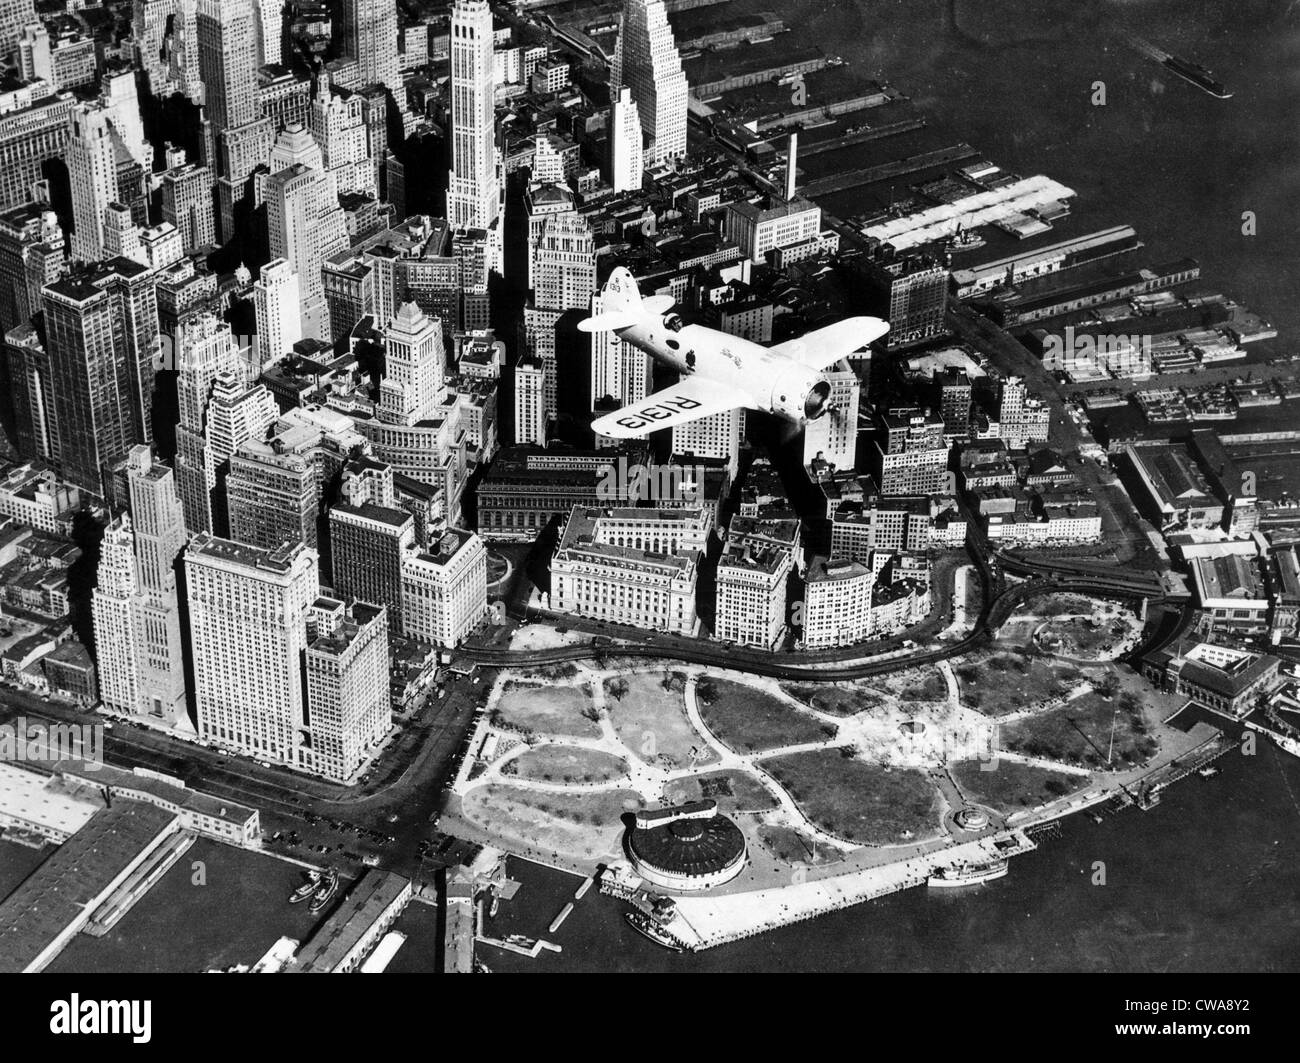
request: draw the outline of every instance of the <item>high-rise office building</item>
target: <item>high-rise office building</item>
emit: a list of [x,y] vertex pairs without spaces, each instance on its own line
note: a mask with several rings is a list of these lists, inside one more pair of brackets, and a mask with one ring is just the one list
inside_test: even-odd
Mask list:
[[359,64],[358,85],[382,84],[390,91],[400,106],[405,101],[401,77],[401,60],[398,44],[398,18],[396,0],[341,0],[338,29],[343,55]]
[[254,303],[257,334],[258,360],[262,369],[280,360],[303,338],[300,311],[300,289],[297,275],[287,260],[278,258],[261,267],[258,281],[254,285]]
[[92,270],[67,276],[44,288],[43,304],[54,419],[58,426],[63,477],[88,490],[106,493],[106,469],[126,456],[131,444],[144,440],[150,424],[153,362],[157,347],[157,312],[154,290],[146,267],[119,257]]
[[445,389],[445,353],[441,326],[437,319],[429,317],[413,302],[405,302],[383,330],[385,357],[385,374],[380,386],[379,415],[387,423],[412,425],[432,417],[436,408],[443,400]]
[[499,224],[501,192],[496,158],[494,33],[491,10],[486,0],[456,0],[451,11],[451,138],[452,162],[447,195],[447,217],[453,228],[487,230],[492,246],[489,262],[499,268],[500,229]]
[[257,83],[259,25],[253,3],[248,0],[198,0],[195,29],[198,66],[204,97],[205,113],[215,145],[221,225],[219,235],[224,242],[237,238],[236,219],[238,205],[244,200],[246,180],[256,167],[265,162],[273,133],[273,124],[262,116]]
[[43,203],[29,203],[0,212],[0,334],[28,321],[41,307],[41,289],[59,278],[65,265],[64,238],[56,213]]
[[196,249],[211,246],[216,242],[215,217],[213,197],[213,178],[209,167],[186,163],[164,172],[161,184],[163,219],[175,226],[180,233],[184,249],[187,253]]
[[612,103],[609,139],[610,163],[608,178],[614,192],[618,193],[640,189],[642,184],[642,165],[643,137],[639,111],[628,86],[622,85],[615,90],[615,97]]
[[663,0],[626,0],[621,23],[610,82],[612,92],[626,85],[636,103],[646,144],[644,160],[647,167],[685,156],[687,144],[687,111],[688,87]]
[[186,540],[183,518],[171,468],[154,460],[148,445],[133,446],[126,465],[131,517],[123,514],[106,529],[92,606],[101,697],[107,707],[126,714],[147,716],[170,726],[185,723],[185,682],[176,565]]
[[308,643],[307,613],[319,592],[316,552],[300,543],[269,552],[205,534],[194,536],[184,554],[198,734],[204,742],[293,767],[304,767],[310,742],[304,683],[304,658]]
[[273,549],[285,543],[302,542],[314,549],[317,545],[317,530],[320,511],[316,470],[307,458],[297,453],[280,453],[272,446],[259,440],[249,440],[240,445],[231,458],[225,484],[230,539],[265,549]]
[[350,780],[393,727],[389,688],[388,617],[383,609],[371,604],[345,602],[322,597],[316,599],[308,613],[309,642],[305,655],[306,694],[310,717],[310,745],[300,751],[301,767],[339,782]]
[[4,0],[0,5],[0,54],[7,57],[15,51],[22,31],[25,27],[37,22],[33,0]]
[[545,406],[546,372],[540,360],[524,357],[516,365],[514,371],[515,410],[514,427],[515,444],[546,445],[546,410]]
[[486,548],[476,533],[451,528],[425,547],[408,550],[402,558],[402,620],[404,634],[444,647],[458,647],[483,618],[487,610]]
[[104,217],[109,204],[117,199],[117,136],[111,123],[108,109],[96,103],[85,103],[78,106],[71,115],[71,133],[67,143],[65,159],[69,176],[73,210],[72,259],[83,262],[96,262],[104,256]]
[[306,128],[292,125],[280,134],[271,155],[270,174],[264,182],[270,255],[287,260],[298,277],[301,296],[300,316],[303,336],[330,341],[332,337],[322,275],[322,266],[328,257],[348,246],[346,224],[320,148]]
[[355,504],[342,504],[331,507],[329,514],[329,532],[333,588],[338,595],[386,607],[393,629],[400,627],[402,595],[402,557],[416,545],[414,515],[404,510],[359,499]]

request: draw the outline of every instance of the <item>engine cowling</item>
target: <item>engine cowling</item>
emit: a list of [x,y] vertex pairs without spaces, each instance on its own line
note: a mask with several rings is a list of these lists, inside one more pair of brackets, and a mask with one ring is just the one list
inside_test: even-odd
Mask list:
[[828,412],[831,392],[831,386],[822,374],[797,366],[792,366],[779,373],[775,380],[770,395],[770,411],[787,420],[800,424],[817,419]]

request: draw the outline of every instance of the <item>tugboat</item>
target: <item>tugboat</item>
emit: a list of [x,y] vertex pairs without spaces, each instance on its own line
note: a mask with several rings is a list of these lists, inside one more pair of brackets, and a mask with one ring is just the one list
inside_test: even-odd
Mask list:
[[658,922],[639,910],[627,912],[625,916],[627,921],[638,933],[659,945],[679,954],[686,950],[670,935],[663,928]]
[[306,881],[291,894],[288,899],[290,904],[298,904],[312,896],[321,880],[321,872],[313,870],[306,873]]
[[998,879],[1007,875],[1010,864],[1005,860],[996,860],[987,863],[960,865],[956,865],[939,869],[929,876],[927,883],[928,887],[941,888],[963,887],[980,884]]
[[1209,778],[1219,774],[1220,769],[1216,766],[1209,764],[1198,769],[1198,774],[1204,778]]
[[310,912],[315,913],[323,909],[333,896],[337,889],[339,881],[339,872],[331,867],[326,873],[322,880],[315,888],[309,908]]

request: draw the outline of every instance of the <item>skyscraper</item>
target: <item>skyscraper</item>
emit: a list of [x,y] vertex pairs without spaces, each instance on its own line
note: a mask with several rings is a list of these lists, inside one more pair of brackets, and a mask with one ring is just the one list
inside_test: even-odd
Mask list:
[[142,444],[131,449],[126,470],[132,518],[125,514],[110,524],[105,534],[92,610],[102,699],[109,708],[132,715],[147,715],[170,726],[185,722],[185,685],[175,564],[185,544],[184,522],[171,468],[154,461],[149,447]]
[[[403,93],[398,42],[398,18],[395,0],[342,0],[339,30],[344,55],[359,65],[359,85],[381,84],[386,86],[400,105],[403,101]],[[489,43],[492,37],[489,23]]]
[[230,539],[253,546],[271,550],[285,543],[302,542],[314,549],[317,545],[317,525],[320,509],[316,470],[307,458],[297,453],[279,453],[270,445],[259,440],[249,440],[242,443],[231,458],[225,484]]
[[116,138],[107,108],[94,102],[78,105],[71,115],[71,134],[68,140],[65,158],[70,181],[73,212],[72,259],[84,262],[97,262],[104,254],[104,217],[109,203],[118,199]]
[[254,301],[259,364],[264,368],[284,357],[303,336],[300,312],[300,288],[298,278],[290,263],[281,257],[261,267],[259,279],[254,285]]
[[642,182],[642,166],[643,136],[638,108],[632,97],[630,88],[624,85],[614,90],[616,94],[612,104],[609,141],[610,159],[609,181],[615,193],[640,189]]
[[162,214],[164,220],[173,224],[179,232],[186,253],[216,243],[215,216],[212,190],[213,178],[209,167],[186,163],[165,171],[162,180]]
[[[79,486],[104,495],[106,468],[125,457],[131,445],[144,439],[147,411],[141,388],[152,389],[152,380],[140,379],[141,361],[148,365],[153,355],[157,328],[156,307],[148,298],[154,290],[135,292],[130,273],[146,274],[143,267],[118,259],[123,272],[110,268],[67,276],[44,289],[43,302],[55,421],[58,426],[63,476]],[[151,313],[153,334],[144,331]]]
[[276,140],[270,163],[271,173],[264,184],[270,255],[287,260],[298,277],[301,295],[300,316],[303,337],[332,340],[321,270],[327,257],[347,247],[346,225],[331,176],[326,168],[321,148],[301,125],[287,127]]
[[496,159],[495,96],[495,69],[492,15],[487,0],[454,0],[451,23],[451,124],[452,162],[447,197],[447,218],[456,229],[482,229],[496,234],[492,264],[499,266],[500,233],[497,224],[500,211],[500,191]]
[[303,766],[303,749],[309,745],[303,672],[308,639],[307,613],[319,592],[316,552],[300,543],[274,550],[262,550],[202,533],[191,540],[184,557],[187,586],[198,734],[203,741],[294,767]]
[[245,182],[256,167],[265,161],[274,131],[271,122],[262,117],[257,90],[258,43],[259,31],[254,5],[248,0],[198,0],[196,31],[199,74],[202,82],[205,109],[217,150],[216,168],[221,215],[221,239],[227,242],[237,237],[236,222],[237,205],[245,198]]
[[688,87],[663,0],[626,0],[610,82],[612,92],[627,85],[639,112],[640,122],[646,141],[645,164],[653,166],[685,155],[687,143],[687,107]]
[[380,387],[379,416],[388,423],[409,425],[432,417],[444,394],[445,354],[441,325],[436,318],[429,317],[413,302],[404,303],[383,331],[385,351],[385,375]]

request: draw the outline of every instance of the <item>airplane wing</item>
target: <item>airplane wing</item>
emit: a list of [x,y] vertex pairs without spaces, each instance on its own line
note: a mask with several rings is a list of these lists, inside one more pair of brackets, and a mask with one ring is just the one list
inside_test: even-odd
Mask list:
[[770,349],[809,368],[824,369],[864,347],[887,332],[889,327],[888,323],[873,317],[854,317],[812,331],[799,338],[776,345]]
[[700,376],[691,376],[640,401],[597,419],[591,427],[597,434],[618,439],[639,438],[652,431],[690,422],[714,414],[753,404],[750,397],[734,388]]

